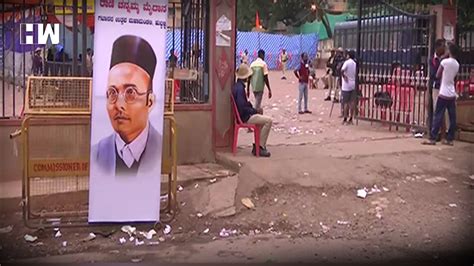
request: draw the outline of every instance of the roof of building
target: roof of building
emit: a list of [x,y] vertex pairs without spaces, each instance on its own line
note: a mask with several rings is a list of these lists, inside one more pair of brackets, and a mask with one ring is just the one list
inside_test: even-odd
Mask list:
[[[323,40],[328,38],[328,35],[324,26],[322,22],[320,21],[316,21],[312,22],[308,22],[299,27],[297,30],[298,33],[306,34],[311,33],[317,33],[319,36],[319,40]],[[345,21],[353,17],[352,16],[352,15],[348,13],[342,13],[344,14],[337,15],[327,14],[327,18],[328,18],[332,33],[333,31],[334,33],[334,28],[336,23]]]

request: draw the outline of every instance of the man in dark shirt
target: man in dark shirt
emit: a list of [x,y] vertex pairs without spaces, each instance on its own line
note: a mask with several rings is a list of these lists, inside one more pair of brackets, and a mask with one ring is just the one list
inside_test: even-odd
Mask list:
[[[311,113],[312,112],[308,110],[308,92],[309,70],[309,66],[308,57],[306,53],[302,53],[299,68],[294,71],[295,76],[298,78],[299,82],[299,86],[298,111],[299,114]],[[302,111],[301,105],[302,99],[303,97],[304,99],[304,111]]]
[[[332,75],[335,80],[334,91],[335,89],[334,96],[334,102],[339,102],[339,96],[341,89],[342,84],[341,75],[341,70],[342,66],[345,61],[344,54],[344,50],[340,46],[337,50],[333,60],[333,63],[331,65]],[[328,94],[329,100],[333,89],[330,86]]]
[[[260,156],[265,157],[270,157],[270,153],[266,147],[267,140],[271,129],[272,123],[272,118],[263,115],[263,109],[259,108],[257,109],[253,108],[251,103],[249,102],[247,98],[245,89],[245,85],[248,79],[252,74],[252,70],[245,64],[241,64],[238,69],[236,73],[237,81],[233,87],[232,94],[238,109],[239,115],[243,123],[254,124],[261,128],[260,135]],[[254,143],[253,145],[252,153],[255,157],[256,153],[256,147]]]
[[[435,55],[431,58],[429,63],[430,65],[429,94],[427,94],[431,96],[431,100],[429,101],[428,118],[427,125],[430,130],[434,118],[433,114],[436,109],[436,105],[439,93],[441,81],[440,77],[439,79],[436,74],[440,65],[441,61],[446,57],[446,41],[443,39],[438,39],[435,43]],[[446,119],[443,119],[441,125],[440,136],[434,137],[439,140],[445,136],[446,130]]]
[[326,72],[324,79],[325,86],[324,89],[329,89],[329,90],[327,97],[323,100],[327,101],[331,101],[331,92],[335,86],[335,82],[336,78],[333,74],[335,54],[335,49],[331,49],[330,56],[326,64],[327,71]]
[[41,49],[39,48],[37,48],[34,53],[33,58],[33,62],[32,69],[33,75],[38,76],[42,75],[43,73],[43,60],[40,54],[41,53]]

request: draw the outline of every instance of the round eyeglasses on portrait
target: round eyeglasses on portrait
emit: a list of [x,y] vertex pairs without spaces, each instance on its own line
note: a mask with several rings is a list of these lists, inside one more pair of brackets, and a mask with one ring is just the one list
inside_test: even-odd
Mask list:
[[146,92],[141,93],[133,86],[127,86],[123,92],[119,92],[116,88],[112,88],[114,87],[108,89],[106,94],[107,98],[107,102],[110,104],[115,104],[119,98],[120,97],[128,104],[134,103],[138,97],[146,95],[148,96],[149,93],[151,93],[151,89]]

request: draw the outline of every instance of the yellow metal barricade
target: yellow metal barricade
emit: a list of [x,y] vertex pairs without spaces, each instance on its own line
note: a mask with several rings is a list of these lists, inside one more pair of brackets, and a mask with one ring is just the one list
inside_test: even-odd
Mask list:
[[[90,138],[91,91],[92,79],[88,78],[42,77],[29,77],[25,102],[25,109],[21,129],[11,135],[11,137],[21,136],[22,142],[23,175],[22,190],[23,217],[26,227],[37,228],[75,226],[87,226],[88,206]],[[177,138],[176,125],[173,112],[174,86],[174,80],[166,80],[164,128],[169,130],[164,132],[162,160],[162,174],[168,179],[166,190],[162,192],[165,203],[161,209],[161,221],[168,222],[173,219],[177,208]]]

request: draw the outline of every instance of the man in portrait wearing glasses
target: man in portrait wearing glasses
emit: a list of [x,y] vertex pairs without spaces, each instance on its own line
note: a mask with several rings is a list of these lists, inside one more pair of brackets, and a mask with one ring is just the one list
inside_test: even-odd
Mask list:
[[108,76],[106,92],[106,107],[111,124],[115,132],[102,140],[97,144],[93,146],[91,160],[95,162],[106,176],[141,176],[141,173],[149,173],[158,168],[162,145],[162,139],[160,133],[149,123],[149,115],[155,103],[152,84],[157,61],[155,53],[148,42],[137,36],[126,35],[118,38],[113,44],[111,60]]

